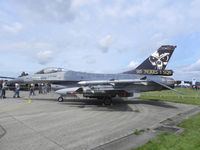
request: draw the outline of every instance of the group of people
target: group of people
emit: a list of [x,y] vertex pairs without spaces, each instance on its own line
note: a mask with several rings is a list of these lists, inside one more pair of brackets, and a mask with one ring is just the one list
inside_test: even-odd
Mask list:
[[49,92],[50,92],[51,88],[49,84],[45,83],[47,84],[41,83],[39,83],[38,86],[39,94],[45,94]]
[[[7,82],[4,80],[3,80],[1,85],[0,86],[0,98],[5,99],[6,97],[6,90],[8,89]],[[15,97],[20,98],[19,94],[20,86],[17,82],[15,85],[15,92],[13,96],[13,98],[17,98]]]
[[[13,96],[13,98],[20,98],[19,93],[20,89],[20,85],[17,83],[15,83],[15,92]],[[30,93],[29,94],[29,98],[31,95],[35,95],[34,89],[35,87],[33,83],[32,82],[29,86]]]
[[[43,94],[48,93],[51,89],[49,84],[45,84],[41,83],[41,85],[39,82],[38,86],[39,94]],[[2,82],[2,84],[0,84],[0,98],[6,98],[6,90],[8,87],[7,88],[7,83],[4,79]],[[15,83],[15,88],[13,98],[20,98],[20,85],[17,83]],[[32,83],[30,84],[29,85],[29,97],[31,96],[35,96],[35,85],[36,84]]]

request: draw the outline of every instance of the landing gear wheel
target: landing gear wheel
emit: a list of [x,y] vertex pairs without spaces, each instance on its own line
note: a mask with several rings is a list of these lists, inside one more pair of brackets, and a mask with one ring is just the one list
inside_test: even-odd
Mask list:
[[112,99],[109,97],[105,97],[104,100],[103,104],[104,103],[106,105],[111,105],[112,103]]
[[63,97],[59,97],[58,100],[59,102],[63,102],[64,98],[63,100]]

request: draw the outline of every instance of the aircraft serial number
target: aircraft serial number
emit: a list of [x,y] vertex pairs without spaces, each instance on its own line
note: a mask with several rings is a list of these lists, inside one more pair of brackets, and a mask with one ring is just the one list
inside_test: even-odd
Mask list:
[[143,74],[156,75],[168,75],[169,76],[173,74],[173,71],[171,70],[156,70],[142,69],[137,69],[136,72],[138,74]]

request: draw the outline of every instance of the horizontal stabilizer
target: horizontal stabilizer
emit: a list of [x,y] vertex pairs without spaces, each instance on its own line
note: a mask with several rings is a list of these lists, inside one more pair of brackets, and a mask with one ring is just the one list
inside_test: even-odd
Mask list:
[[183,93],[168,86],[162,83],[152,80],[154,82],[164,87],[177,93],[183,95]]

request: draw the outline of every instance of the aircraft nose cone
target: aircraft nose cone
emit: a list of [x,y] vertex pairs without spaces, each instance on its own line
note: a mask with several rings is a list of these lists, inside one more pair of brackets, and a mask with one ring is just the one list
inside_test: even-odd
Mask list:
[[55,92],[56,94],[65,95],[66,94],[66,90],[64,89],[59,89],[61,90],[56,90]]

